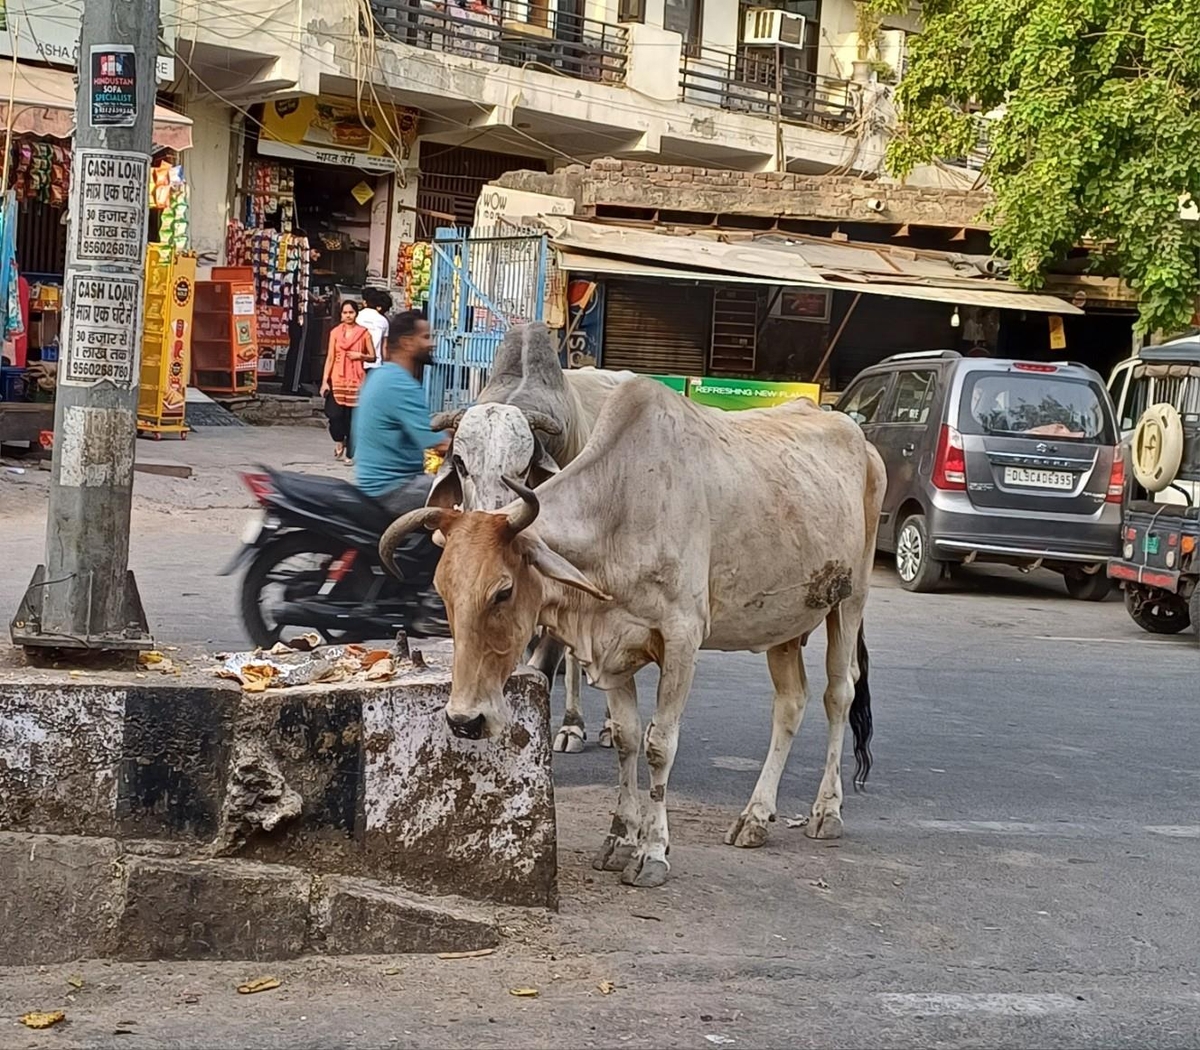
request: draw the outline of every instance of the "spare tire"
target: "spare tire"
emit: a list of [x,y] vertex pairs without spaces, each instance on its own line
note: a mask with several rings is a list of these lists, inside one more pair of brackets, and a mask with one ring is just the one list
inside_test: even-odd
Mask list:
[[1132,467],[1139,485],[1149,493],[1164,491],[1175,479],[1182,462],[1184,439],[1182,421],[1176,408],[1166,401],[1148,407],[1139,420],[1132,439]]

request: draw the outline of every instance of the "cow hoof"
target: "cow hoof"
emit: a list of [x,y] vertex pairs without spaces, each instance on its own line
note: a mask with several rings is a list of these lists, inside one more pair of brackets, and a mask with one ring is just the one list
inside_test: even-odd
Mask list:
[[842,835],[843,823],[839,814],[833,812],[819,813],[814,812],[804,827],[804,832],[807,837],[815,839],[839,839]]
[[724,840],[726,844],[742,848],[758,848],[766,844],[768,837],[768,832],[766,827],[763,823],[752,816],[741,814],[727,832]]
[[586,735],[582,728],[574,726],[563,725],[556,735],[552,746],[555,753],[570,753],[574,754],[581,753],[584,749],[584,742]]
[[599,746],[602,748],[611,749],[614,745],[612,723],[607,719],[599,736]]
[[623,871],[621,877],[621,883],[628,885],[643,888],[653,888],[661,886],[667,881],[669,873],[669,864],[665,861],[642,856],[633,858]]
[[592,866],[596,871],[622,871],[631,864],[636,850],[636,844],[622,842],[610,834],[605,840],[601,848],[593,857]]

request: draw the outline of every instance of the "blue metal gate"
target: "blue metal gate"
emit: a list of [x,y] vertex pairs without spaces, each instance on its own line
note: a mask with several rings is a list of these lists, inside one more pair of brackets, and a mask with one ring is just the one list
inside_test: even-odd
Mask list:
[[429,302],[429,319],[435,344],[432,364],[425,368],[425,390],[431,412],[464,407],[472,403],[486,383],[497,349],[508,329],[515,325],[544,319],[548,256],[547,235],[534,229],[509,231],[444,228],[435,232]]

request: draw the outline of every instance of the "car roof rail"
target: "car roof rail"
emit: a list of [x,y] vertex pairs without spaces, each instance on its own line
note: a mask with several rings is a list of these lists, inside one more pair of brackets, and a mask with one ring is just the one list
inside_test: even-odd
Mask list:
[[878,363],[882,364],[897,361],[926,359],[958,359],[962,356],[959,352],[951,350],[927,350],[921,351],[905,352],[889,356]]
[[1187,337],[1161,344],[1141,347],[1136,356],[1140,359],[1149,362],[1172,363],[1192,363],[1200,361],[1200,340],[1195,337]]
[[1081,362],[1069,360],[1061,360],[1049,363],[1059,366],[1091,369],[1091,367]]

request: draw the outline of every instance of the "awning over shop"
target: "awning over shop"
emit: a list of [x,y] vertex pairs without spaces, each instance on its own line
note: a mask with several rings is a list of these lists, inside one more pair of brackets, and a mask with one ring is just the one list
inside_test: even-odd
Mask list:
[[[16,62],[8,58],[0,58],[0,126],[7,126],[10,88],[13,96],[12,128],[14,133],[70,139],[73,130],[76,101],[75,77],[70,71],[37,67]],[[192,119],[156,104],[154,117],[153,138],[155,146],[180,151],[192,146]]]
[[555,246],[588,254],[597,254],[662,264],[667,268],[679,267],[703,271],[709,270],[759,279],[758,283],[797,283],[825,286],[821,276],[804,258],[754,246],[751,242],[724,243],[707,238],[665,235],[641,230],[592,224],[548,216],[541,221],[551,230]]
[[765,283],[778,284],[788,287],[830,287],[825,281],[807,282],[793,282],[746,276],[716,271],[706,271],[672,268],[634,261],[629,259],[584,254],[559,248],[559,266],[568,272],[579,272],[618,277],[673,280],[677,281],[761,285]]
[[[959,306],[973,306],[1077,316],[1085,312],[1057,296],[1025,292],[1013,283],[983,276],[969,278],[948,262],[931,254],[920,259],[889,261],[885,249],[835,244],[722,242],[698,235],[673,235],[589,223],[547,216],[542,221],[549,228],[564,270],[636,278],[778,285],[939,302]],[[831,265],[840,255],[848,265],[843,269]],[[852,266],[849,253],[858,253]]]
[[1085,311],[1056,296],[987,287],[935,286],[930,285],[838,282],[829,281],[823,287],[847,292],[931,301],[960,306],[974,306],[999,309],[1020,310],[1062,315],[1082,315]]

